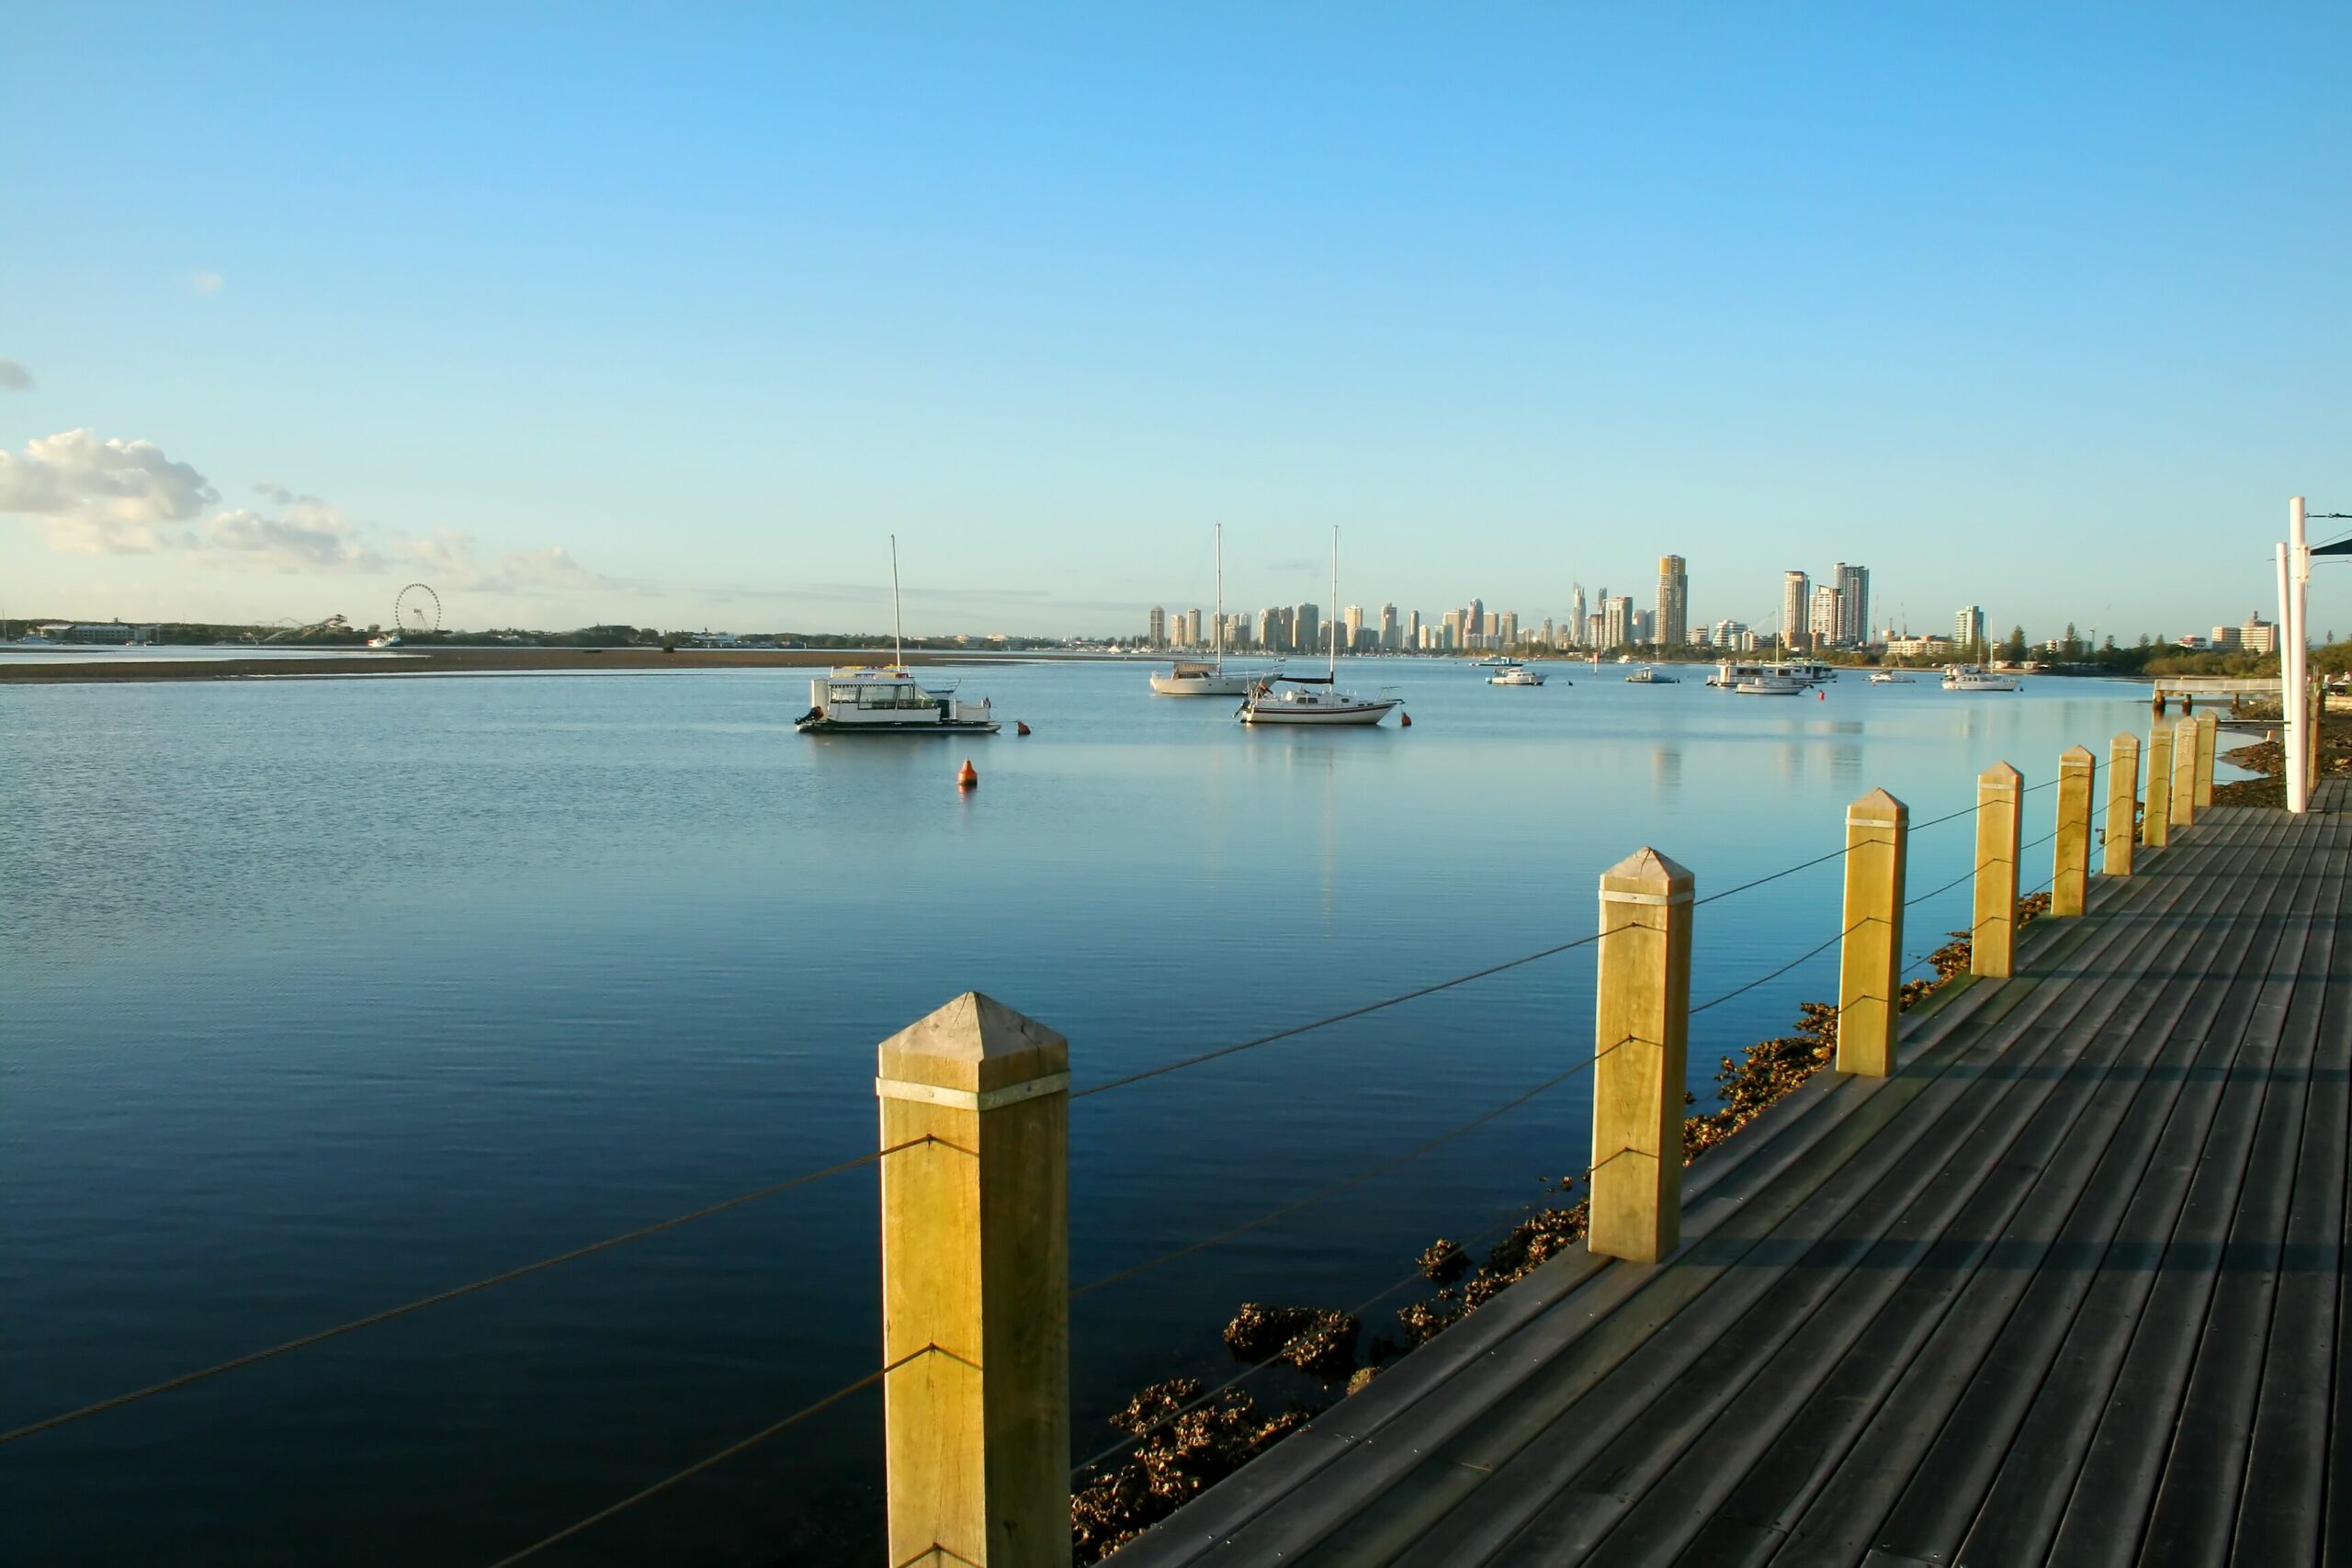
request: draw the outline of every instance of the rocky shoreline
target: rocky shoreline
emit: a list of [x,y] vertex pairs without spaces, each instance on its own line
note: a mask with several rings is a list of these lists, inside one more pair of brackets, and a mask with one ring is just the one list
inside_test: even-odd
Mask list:
[[[1199,1404],[1205,1385],[1192,1376],[1164,1381],[1138,1392],[1111,1420],[1112,1427],[1139,1439],[1123,1457],[1081,1475],[1071,1498],[1072,1550],[1078,1564],[1096,1562],[1298,1429],[1340,1397],[1360,1390],[1405,1350],[1442,1334],[1542,1263],[1583,1239],[1588,1213],[1575,1177],[1546,1184],[1555,1201],[1524,1218],[1478,1260],[1462,1244],[1441,1236],[1419,1256],[1418,1268],[1430,1291],[1396,1310],[1396,1336],[1365,1336],[1365,1325],[1349,1313],[1325,1308],[1242,1303],[1222,1337],[1236,1362],[1285,1361],[1310,1392],[1272,1413],[1237,1386]],[[1683,1139],[1686,1164],[1697,1162],[1829,1064],[1835,1055],[1835,1004],[1803,1003],[1794,1030],[1720,1061],[1718,1110],[1685,1117]],[[1968,969],[1971,953],[1967,932],[1958,931],[1927,958],[1936,974],[1904,985],[1900,1003],[1906,1011]],[[2047,911],[2050,896],[2040,892],[2018,901],[2020,926]]]

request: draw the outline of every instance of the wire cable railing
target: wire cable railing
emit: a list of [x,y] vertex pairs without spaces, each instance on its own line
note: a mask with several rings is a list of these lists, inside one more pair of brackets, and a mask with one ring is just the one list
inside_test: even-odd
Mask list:
[[670,1231],[681,1226],[865,1166],[919,1145],[939,1141],[928,1134],[891,1147],[881,1149],[771,1184],[683,1213],[395,1305],[50,1416],[0,1433],[0,1445],[10,1443],[273,1359]]

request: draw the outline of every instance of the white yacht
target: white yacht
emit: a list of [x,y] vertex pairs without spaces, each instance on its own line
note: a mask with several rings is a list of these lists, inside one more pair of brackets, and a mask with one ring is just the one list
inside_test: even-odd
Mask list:
[[933,690],[920,683],[903,665],[902,627],[899,605],[899,574],[894,534],[891,537],[894,625],[893,662],[888,667],[841,668],[810,682],[810,708],[794,723],[797,733],[825,735],[897,735],[993,734],[1000,728],[987,698],[971,704],[957,698],[953,682]]
[[1176,660],[1167,671],[1155,671],[1149,678],[1150,689],[1157,694],[1182,696],[1235,696],[1246,694],[1254,677],[1247,671],[1227,672],[1222,641],[1224,624],[1221,591],[1221,524],[1216,529],[1216,626],[1213,660]]
[[1802,696],[1807,688],[1802,682],[1785,675],[1771,673],[1765,673],[1736,682],[1732,688],[1736,694],[1791,696]]
[[1781,661],[1761,662],[1724,661],[1717,666],[1715,673],[1706,682],[1712,686],[1736,689],[1743,682],[1770,679],[1790,680],[1803,685],[1819,684],[1838,679],[1835,667],[1817,661]]
[[[1238,716],[1243,724],[1297,724],[1358,726],[1377,726],[1389,711],[1401,705],[1401,699],[1386,697],[1363,699],[1340,692],[1336,685],[1336,644],[1329,650],[1325,677],[1302,677],[1276,674],[1253,678]],[[1332,530],[1332,603],[1338,603],[1338,527]]]
[[1645,665],[1624,677],[1625,683],[1651,684],[1667,683],[1679,683],[1676,677],[1659,674],[1653,667]]
[[1485,659],[1468,661],[1469,667],[1482,669],[1505,669],[1512,667],[1518,662],[1505,655],[1498,653]]
[[1542,686],[1547,678],[1544,673],[1532,670],[1522,664],[1514,663],[1487,677],[1489,684],[1514,686]]
[[1915,677],[1905,671],[1895,669],[1885,669],[1873,671],[1868,678],[1869,683],[1877,684],[1905,684],[1916,683]]
[[987,699],[969,704],[957,697],[953,683],[933,690],[917,682],[908,670],[896,666],[838,669],[810,682],[811,708],[796,722],[795,729],[803,734],[876,734],[900,735],[993,734],[1000,728]]
[[1994,671],[1973,665],[1954,665],[1946,667],[1941,684],[1945,691],[1985,691],[2014,692],[2021,689],[2021,680],[2014,674]]

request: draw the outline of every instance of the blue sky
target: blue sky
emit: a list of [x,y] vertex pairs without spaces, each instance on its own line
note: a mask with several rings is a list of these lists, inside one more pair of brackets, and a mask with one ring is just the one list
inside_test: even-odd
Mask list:
[[[8,613],[379,619],[412,576],[439,586],[456,624],[874,627],[891,530],[905,551],[910,629],[1047,631],[1138,629],[1148,604],[1205,603],[1209,525],[1226,525],[1229,605],[1322,599],[1326,530],[1344,525],[1343,597],[1435,612],[1475,595],[1536,618],[1564,611],[1571,581],[1647,595],[1659,552],[1690,558],[1693,616],[1770,621],[1781,568],[1869,563],[1878,614],[1936,628],[1975,601],[1999,624],[2181,633],[2267,607],[2287,495],[2352,513],[2352,6],[1450,6],[384,8],[47,6],[18,0],[0,20],[0,584]],[[2352,586],[2320,573],[2313,626],[2352,631]]]

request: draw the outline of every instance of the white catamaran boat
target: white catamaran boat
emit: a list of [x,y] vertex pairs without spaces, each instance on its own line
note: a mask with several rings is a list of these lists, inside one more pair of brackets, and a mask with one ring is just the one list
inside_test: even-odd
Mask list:
[[2014,692],[2021,690],[2021,681],[2017,675],[1989,671],[1974,665],[1953,665],[1946,667],[1941,684],[1945,691],[1987,691]]
[[1679,683],[1678,677],[1660,675],[1654,667],[1645,666],[1623,677],[1626,683],[1652,684],[1664,683]]
[[[1333,638],[1324,677],[1301,677],[1275,674],[1253,679],[1238,716],[1244,724],[1305,724],[1365,726],[1378,725],[1389,711],[1401,705],[1399,698],[1360,699],[1339,691],[1336,684],[1336,642]],[[1332,604],[1338,604],[1338,527],[1333,527]]]
[[1736,694],[1766,695],[1802,695],[1807,688],[1802,682],[1784,674],[1765,673],[1736,682],[1732,687]]
[[894,622],[893,663],[886,668],[838,668],[810,682],[810,708],[795,724],[797,733],[826,735],[904,735],[993,734],[1000,728],[987,699],[969,704],[957,698],[953,682],[933,690],[918,682],[904,666],[895,537],[891,536]]
[[1168,671],[1156,671],[1148,678],[1151,690],[1157,694],[1185,696],[1234,696],[1247,694],[1254,675],[1242,671],[1227,672],[1222,641],[1224,626],[1221,588],[1221,524],[1216,527],[1216,623],[1214,660],[1177,660]]

